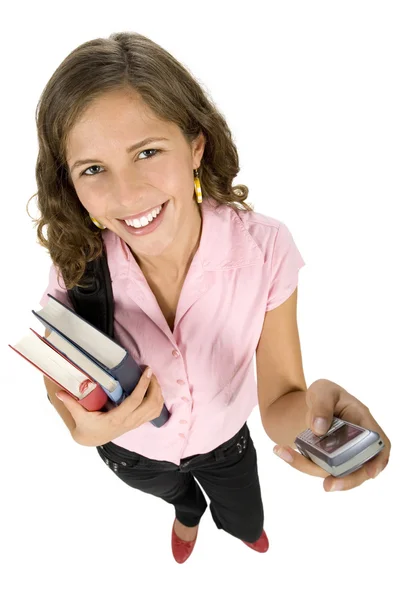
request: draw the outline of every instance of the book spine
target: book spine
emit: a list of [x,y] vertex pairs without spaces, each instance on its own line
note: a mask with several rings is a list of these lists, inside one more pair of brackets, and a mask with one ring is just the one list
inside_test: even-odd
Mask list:
[[142,375],[142,370],[130,354],[127,351],[124,358],[118,366],[109,370],[110,375],[119,381],[120,384],[126,395],[130,395],[137,385]]
[[124,394],[122,387],[118,382],[117,386],[114,391],[110,391],[106,388],[103,386],[101,386],[109,398],[113,403],[118,404],[121,400],[123,398]]
[[94,389],[84,398],[77,401],[87,410],[90,411],[100,411],[104,406],[108,400],[108,397],[101,386],[97,384],[95,389]]

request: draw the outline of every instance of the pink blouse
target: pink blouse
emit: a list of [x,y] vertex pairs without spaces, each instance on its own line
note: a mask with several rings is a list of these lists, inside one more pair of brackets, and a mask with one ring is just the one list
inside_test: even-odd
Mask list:
[[[159,381],[165,403],[171,414],[169,421],[159,429],[148,422],[112,440],[115,444],[153,459],[173,462],[178,465],[183,458],[196,454],[208,452],[233,436],[242,426],[258,403],[254,364],[255,352],[260,336],[266,311],[276,308],[292,294],[297,286],[299,269],[305,264],[286,225],[260,213],[243,211],[219,204],[211,198],[205,198],[201,206],[203,223],[200,244],[190,266],[179,298],[173,333],[169,328],[155,297],[136,261],[124,242],[110,230],[103,231],[115,302],[114,324],[116,341],[126,348],[141,367],[150,366]],[[49,293],[71,306],[61,276],[58,284],[56,270],[52,264],[48,286],[40,302],[44,307]]]

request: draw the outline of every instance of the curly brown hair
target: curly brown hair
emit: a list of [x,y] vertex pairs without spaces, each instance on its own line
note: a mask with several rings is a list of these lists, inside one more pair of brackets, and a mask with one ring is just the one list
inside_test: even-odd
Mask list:
[[[70,289],[80,282],[87,262],[96,259],[103,251],[101,231],[93,224],[88,213],[79,200],[71,180],[66,158],[66,142],[70,130],[91,102],[104,93],[112,90],[132,88],[136,91],[159,118],[171,121],[178,125],[189,143],[203,131],[206,142],[202,162],[198,170],[204,196],[210,196],[219,203],[232,205],[237,209],[250,211],[254,208],[246,203],[248,188],[244,185],[231,186],[239,171],[238,153],[229,128],[224,118],[189,71],[162,47],[141,34],[129,32],[117,32],[106,38],[99,38],[82,43],[66,57],[53,74],[42,92],[36,110],[36,120],[39,150],[36,165],[36,180],[38,190],[30,199],[36,196],[40,217],[35,220],[39,244],[48,250],[53,263],[62,274],[66,288]],[[42,232],[47,225],[47,240]]]

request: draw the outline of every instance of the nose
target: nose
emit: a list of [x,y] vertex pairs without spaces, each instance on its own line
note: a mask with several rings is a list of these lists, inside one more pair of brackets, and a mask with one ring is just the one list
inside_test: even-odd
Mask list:
[[118,178],[115,182],[112,196],[119,205],[130,207],[144,205],[146,195],[148,195],[151,188],[142,181],[138,181],[137,177],[133,181],[132,173]]

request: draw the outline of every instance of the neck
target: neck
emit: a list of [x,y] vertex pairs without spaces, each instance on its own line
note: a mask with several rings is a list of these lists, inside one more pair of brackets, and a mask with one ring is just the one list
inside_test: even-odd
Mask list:
[[202,217],[201,210],[198,204],[194,202],[194,209],[189,218],[190,226],[184,227],[181,235],[179,235],[179,244],[172,244],[162,255],[155,257],[133,255],[144,274],[154,278],[167,277],[170,282],[178,281],[185,277],[189,267],[200,243],[202,227]]

